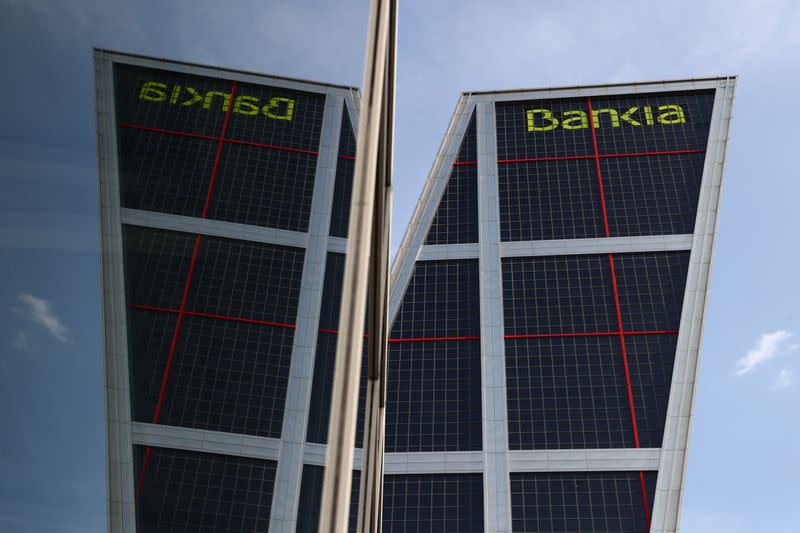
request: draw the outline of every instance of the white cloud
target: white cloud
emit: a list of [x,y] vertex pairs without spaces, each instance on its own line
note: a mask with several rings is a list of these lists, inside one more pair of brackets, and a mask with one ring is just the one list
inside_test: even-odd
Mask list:
[[782,368],[779,373],[774,384],[774,389],[784,389],[790,387],[794,384],[794,377],[793,373],[790,369],[786,368]]
[[16,350],[22,352],[27,352],[30,348],[28,339],[26,335],[23,331],[18,331],[16,335],[13,340],[13,345]]
[[756,367],[766,361],[773,358],[778,354],[782,347],[783,342],[792,337],[791,333],[785,330],[778,330],[773,332],[762,334],[759,339],[755,347],[749,351],[746,355],[737,361],[735,375],[743,375],[748,373]]
[[69,342],[69,331],[62,321],[53,311],[50,304],[47,300],[28,294],[23,293],[18,296],[19,301],[25,305],[24,312],[28,315],[30,319],[47,329],[57,340],[64,343]]

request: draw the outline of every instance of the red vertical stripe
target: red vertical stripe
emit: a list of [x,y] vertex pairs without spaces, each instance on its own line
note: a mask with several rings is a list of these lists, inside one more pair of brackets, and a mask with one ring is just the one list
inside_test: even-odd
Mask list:
[[[196,239],[179,310],[163,376],[158,399],[152,422],[157,425],[163,404],[165,393],[177,343],[182,319],[185,313],[185,308],[201,242],[202,236],[198,234]],[[232,85],[221,135],[219,139],[214,163],[201,218],[206,218],[214,185],[218,172],[221,153],[230,116],[233,105],[233,99],[236,86],[235,80]],[[146,474],[152,449],[148,445],[139,475],[135,496],[138,501],[140,495],[144,478]]]
[[595,162],[600,196],[602,213],[606,238],[610,236],[604,193],[602,177],[601,172],[600,159],[594,125],[593,112],[591,100],[589,96],[587,100],[589,112],[589,128],[590,128],[593,145]]
[[[616,276],[612,254],[608,254],[616,314],[617,316],[618,328],[626,385],[634,439],[635,448],[640,447],[630,375],[619,298]],[[589,112],[589,126],[592,138],[597,175],[605,233],[606,237],[610,237],[604,193],[600,160],[596,136],[591,98],[587,96],[587,101]],[[648,530],[650,527],[650,519],[648,501],[644,478],[644,473],[640,471],[639,476],[646,522]]]

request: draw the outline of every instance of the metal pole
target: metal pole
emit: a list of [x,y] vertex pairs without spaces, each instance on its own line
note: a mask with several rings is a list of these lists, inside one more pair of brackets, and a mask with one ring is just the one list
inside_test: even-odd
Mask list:
[[319,531],[323,533],[345,532],[348,526],[356,421],[365,312],[369,295],[368,392],[358,531],[377,533],[381,526],[387,325],[388,267],[393,129],[396,22],[397,0],[373,0],[370,15],[356,159],[339,323],[326,462]]

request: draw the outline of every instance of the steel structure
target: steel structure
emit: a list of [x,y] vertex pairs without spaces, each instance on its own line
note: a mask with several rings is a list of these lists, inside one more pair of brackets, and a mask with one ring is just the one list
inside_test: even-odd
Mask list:
[[677,531],[702,332],[735,83],[734,77],[677,81],[493,92],[469,92],[462,94],[391,271],[390,317],[384,531],[406,530],[516,532],[604,531],[665,533]]
[[345,264],[329,432],[330,442],[327,452],[319,531],[332,533],[346,531],[349,519],[353,462],[359,398],[359,386],[365,321],[369,334],[367,344],[367,382],[363,464],[359,496],[357,532],[381,533],[382,520],[386,394],[389,247],[390,243],[397,24],[397,0],[373,0],[371,5],[364,74],[364,97],[361,110],[362,122],[357,147],[347,254]]

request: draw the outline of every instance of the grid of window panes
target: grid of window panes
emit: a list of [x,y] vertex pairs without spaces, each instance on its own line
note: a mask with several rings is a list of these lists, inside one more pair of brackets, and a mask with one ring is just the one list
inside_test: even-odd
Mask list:
[[629,406],[619,340],[617,336],[597,336],[593,337],[562,337],[511,339],[506,341],[506,362],[509,448],[514,450],[531,449],[585,449],[633,447],[634,443]]
[[[507,335],[591,333],[619,331],[612,281],[611,264],[608,255],[573,255],[561,256],[506,258],[502,260],[505,328]],[[652,252],[632,254],[614,254],[613,261],[623,327],[625,332],[675,330],[679,324],[689,259],[689,252]]]
[[[212,219],[298,231],[307,231],[325,99],[325,95],[240,83],[224,80],[116,64],[115,71],[121,199],[124,207],[191,216],[205,216]],[[213,182],[213,195],[207,196]]]
[[479,335],[480,328],[479,305],[479,269],[477,260],[448,260],[446,261],[419,261],[415,263],[413,272],[396,315],[391,331],[391,338],[434,338]]
[[[239,533],[243,531],[268,531],[276,468],[275,461],[152,447],[149,451],[147,475],[141,480],[142,489],[137,500],[137,530],[142,531],[166,531],[178,533]],[[146,454],[144,447],[136,446],[134,450],[135,471],[139,473]]]
[[549,473],[511,473],[512,530],[516,533],[563,533],[586,532],[611,533],[645,533],[649,531],[647,515],[643,503],[643,489],[647,495],[647,508],[652,509],[657,472],[644,472],[644,487],[640,481],[640,472],[553,472]]
[[714,99],[714,90],[698,91],[659,93],[643,93],[592,97],[592,108],[598,126],[595,130],[599,154],[626,154],[659,151],[706,150]]
[[[295,533],[315,533],[319,530],[320,511],[324,478],[324,467],[313,465],[304,465],[303,467],[296,527]],[[348,528],[348,532],[354,533],[357,529],[358,511],[358,503],[360,484],[360,471],[353,471]]]
[[[292,325],[295,321],[304,253],[302,249],[214,237],[206,237],[130,226],[125,228],[123,244],[127,285],[129,356],[131,364],[133,418],[138,421],[151,422],[160,401],[160,423],[171,425],[272,437],[280,437],[293,339]],[[168,363],[169,375],[163,390]]]
[[[306,441],[326,444],[327,440],[337,340],[337,333],[342,293],[345,255],[331,252],[327,254],[315,357]],[[357,417],[355,446],[361,448],[363,441],[364,419],[366,406],[367,368],[367,346],[365,342],[362,351],[362,365],[359,384],[360,388]]]
[[502,262],[505,331],[507,335],[534,334],[561,334],[617,331],[617,321],[609,262],[607,255],[571,255],[564,256],[504,258]]
[[633,254],[614,254],[613,260],[617,281],[622,322],[622,326],[625,331],[652,331],[677,330],[679,326],[689,262],[689,251],[679,252],[657,252]]
[[478,262],[474,260],[417,262],[398,310],[390,338],[387,389],[386,452],[403,452],[479,450],[482,442],[481,405],[481,367],[479,335],[480,330],[478,272]]
[[[631,254],[507,258],[502,261],[503,275],[509,441],[510,449],[565,449],[631,447],[635,446],[623,358],[624,339],[640,446],[660,448],[666,411],[689,256],[689,252],[654,252]],[[619,331],[614,286],[619,296],[619,311],[623,328],[623,337]],[[612,260],[615,274],[612,280]]]
[[714,91],[685,92],[601,97],[591,97],[591,121],[588,98],[496,103],[496,111],[501,230],[501,241],[516,241],[606,237],[596,165],[600,164],[610,236],[665,235],[693,231],[714,97]]
[[483,482],[481,474],[427,474],[423,475],[384,475],[383,514],[382,532],[387,533],[413,532],[424,533],[445,532],[476,533],[484,531],[483,514]]
[[506,241],[521,241],[604,237],[604,230],[598,182],[596,176],[594,161],[589,159],[568,159],[566,160],[499,164],[498,169],[498,182],[501,208],[500,217],[501,240]]
[[387,453],[397,452],[452,451],[480,450],[482,445],[481,422],[481,377],[480,342],[471,341],[417,342],[391,343],[388,363],[385,449]]
[[425,245],[443,244],[470,243],[478,242],[477,159],[477,139],[475,117],[474,113],[467,128],[443,193],[427,235]]
[[339,141],[338,155],[337,159],[329,234],[332,236],[346,238],[348,230],[356,150],[356,140],[349,114],[345,105],[343,112]]

